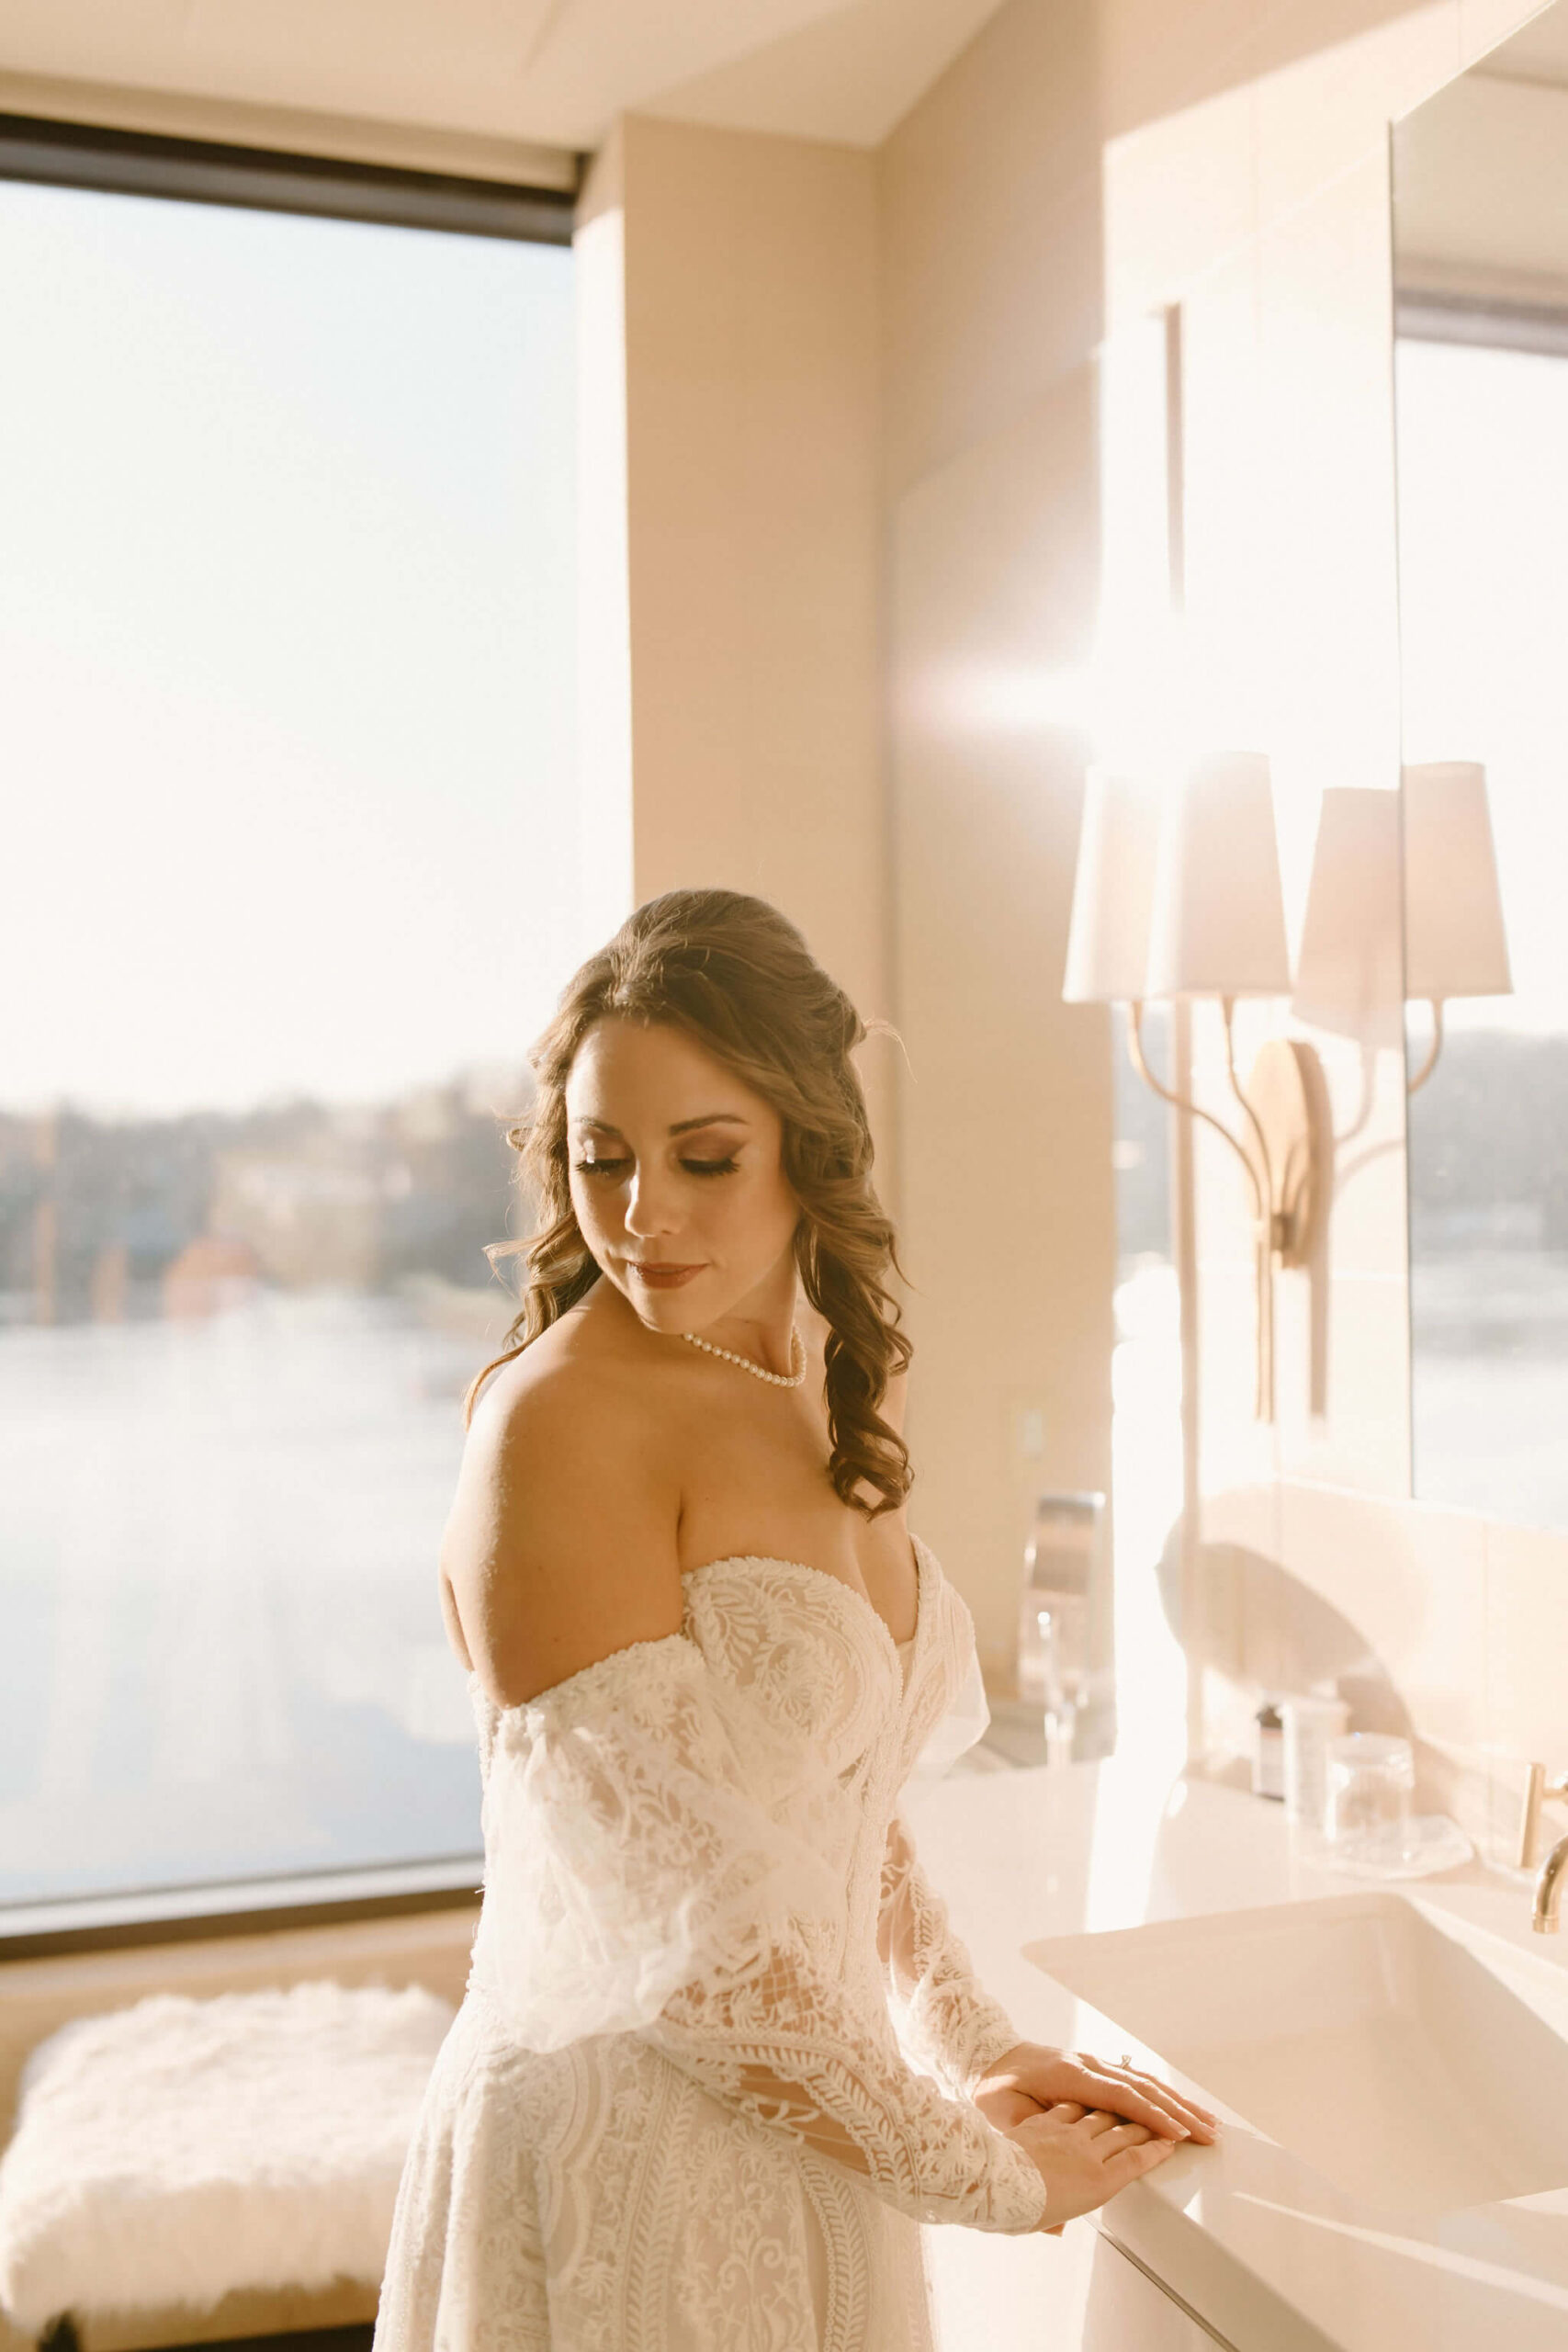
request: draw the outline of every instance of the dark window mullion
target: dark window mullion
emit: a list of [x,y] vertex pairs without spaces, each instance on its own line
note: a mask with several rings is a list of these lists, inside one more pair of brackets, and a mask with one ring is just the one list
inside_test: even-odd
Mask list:
[[574,199],[571,192],[445,174],[406,170],[272,150],[171,138],[0,113],[0,178],[218,205],[336,218],[562,245],[570,242]]

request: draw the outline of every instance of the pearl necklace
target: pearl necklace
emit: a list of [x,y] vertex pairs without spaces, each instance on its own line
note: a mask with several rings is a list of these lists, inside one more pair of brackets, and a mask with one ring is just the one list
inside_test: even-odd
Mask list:
[[682,1332],[680,1336],[711,1354],[735,1363],[766,1383],[792,1388],[799,1386],[805,1379],[807,1368],[806,1350],[797,1329],[792,1328],[791,1341],[791,1362],[794,1366],[797,1348],[800,1355],[800,1368],[787,1375],[771,1372],[745,1356],[717,1346],[691,1332]]

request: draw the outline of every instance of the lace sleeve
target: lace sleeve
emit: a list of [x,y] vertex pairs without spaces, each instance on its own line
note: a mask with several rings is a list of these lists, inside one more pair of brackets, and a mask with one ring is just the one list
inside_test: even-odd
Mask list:
[[878,1943],[886,1973],[889,2002],[902,2048],[911,2063],[930,2073],[955,2097],[967,2097],[995,2061],[1021,2039],[1010,2018],[976,1980],[967,1951],[951,1928],[945,1902],[926,1879],[904,1822],[896,1815],[889,1827],[883,1865]]
[[725,2105],[771,2129],[781,2130],[861,2175],[878,2198],[922,2221],[957,2222],[984,2230],[1020,2233],[1038,2228],[1045,2208],[1044,2184],[1031,2159],[966,2101],[953,2099],[896,2055],[886,2055],[849,2007],[838,1984],[814,1966],[806,1952],[776,1941],[761,1967],[735,1984],[682,1987],[645,2036]]
[[854,2170],[881,2199],[918,2217],[1021,2233],[1041,2224],[1044,2186],[1024,2150],[907,2064],[855,2009],[822,1955],[841,1933],[846,1890],[828,1858],[796,1825],[810,1816],[812,1776],[826,1770],[808,1744],[783,1736],[747,1694],[710,1673],[697,1645],[680,1634],[618,1652],[534,1702],[498,1714],[486,1767],[485,1892],[473,1965],[521,2042],[546,2050],[594,2032],[637,2030],[728,2108]]

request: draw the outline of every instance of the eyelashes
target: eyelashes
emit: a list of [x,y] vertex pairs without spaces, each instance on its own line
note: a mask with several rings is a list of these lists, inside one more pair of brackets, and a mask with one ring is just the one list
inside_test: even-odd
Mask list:
[[[732,1155],[717,1160],[710,1161],[682,1159],[681,1166],[692,1173],[705,1177],[726,1176],[738,1171],[738,1160]],[[628,1164],[625,1159],[592,1160],[579,1160],[572,1162],[576,1170],[590,1176],[619,1175]]]

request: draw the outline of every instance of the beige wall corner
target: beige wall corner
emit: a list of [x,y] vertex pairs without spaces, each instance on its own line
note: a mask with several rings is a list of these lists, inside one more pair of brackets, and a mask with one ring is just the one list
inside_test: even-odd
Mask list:
[[[904,1250],[913,1288],[909,1319],[919,1352],[911,1379],[909,1432],[919,1476],[910,1512],[975,1608],[982,1645],[998,1661],[1010,1652],[1022,1554],[1036,1489],[1109,1489],[1115,1224],[1111,1169],[1111,1060],[1107,1009],[1065,1005],[1059,998],[1081,802],[1082,749],[1077,737],[1016,710],[1017,687],[1079,659],[1094,581],[1094,371],[1084,366],[1007,431],[983,440],[901,498],[892,516],[892,624],[899,1020],[910,1060],[900,1095]],[[1043,1454],[1026,1457],[1020,1434],[1028,1414],[1043,1416]]]
[[1094,0],[1008,0],[877,153],[883,237],[886,380],[886,486],[893,498],[984,435],[1004,428],[1096,348],[1101,331],[1101,198]]
[[1010,0],[901,124],[877,155],[884,300],[892,829],[898,1016],[910,1063],[901,1083],[902,1227],[919,1355],[911,1375],[909,1432],[918,1476],[909,1512],[973,1606],[987,1662],[1003,1671],[1012,1654],[1022,1554],[1038,1490],[1110,1490],[1114,1206],[1111,1165],[1112,1064],[1106,1009],[1063,1005],[1060,993],[1082,791],[1083,739],[1046,716],[1061,684],[1086,663],[1094,629],[1098,551],[1095,349],[1100,336],[1100,225],[1093,8]]
[[[827,144],[631,118],[623,125],[627,519],[635,903],[670,888],[709,883],[758,893],[787,913],[868,1020],[889,1016],[879,665],[879,365],[873,163],[867,154]],[[891,1102],[896,1049],[878,1039],[861,1054],[885,1194],[896,1200]]]

